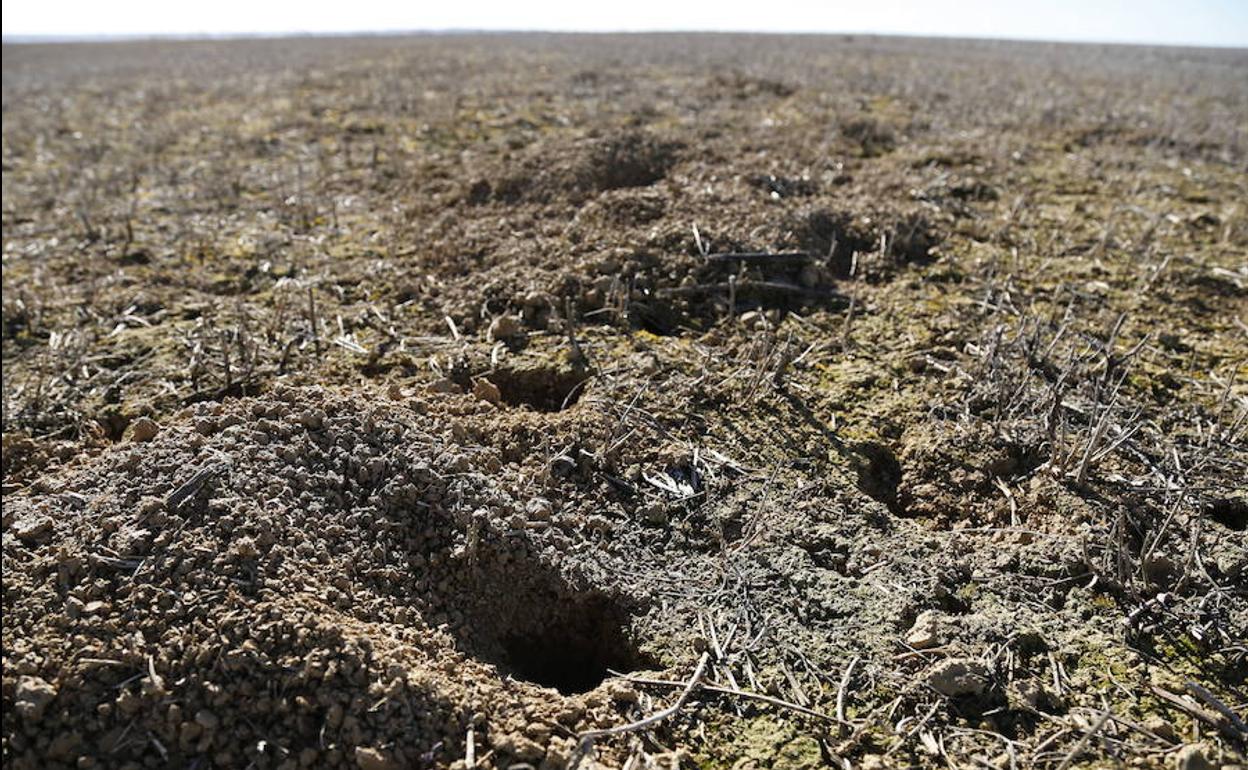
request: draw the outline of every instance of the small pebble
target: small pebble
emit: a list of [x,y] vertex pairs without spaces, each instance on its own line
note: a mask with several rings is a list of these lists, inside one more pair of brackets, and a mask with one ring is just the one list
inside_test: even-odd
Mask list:
[[144,442],[149,441],[158,435],[160,427],[155,421],[147,417],[140,417],[131,424],[130,429],[130,440],[133,442]]
[[462,388],[452,380],[445,377],[435,381],[428,386],[428,390],[433,393],[450,394],[459,394],[463,392]]
[[512,316],[505,315],[497,318],[491,323],[488,329],[487,335],[490,342],[505,341],[516,337],[521,331],[520,320]]
[[53,533],[54,523],[50,516],[29,516],[16,522],[13,526],[13,534],[21,541],[25,543],[36,543],[46,539]]
[[57,689],[42,678],[34,676],[23,676],[18,679],[15,695],[15,712],[31,724],[40,721],[47,707],[57,694]]
[[913,626],[906,636],[905,641],[907,645],[917,650],[927,649],[938,646],[941,642],[940,630],[940,614],[933,610],[928,610],[919,614]]
[[498,404],[501,400],[501,392],[497,385],[485,379],[480,379],[475,382],[473,392],[475,397],[492,404]]
[[362,770],[397,770],[398,766],[386,753],[376,748],[359,746],[355,750],[355,758],[357,766]]
[[981,694],[987,689],[989,674],[987,667],[977,660],[961,658],[950,658],[939,662],[933,666],[926,676],[927,683],[940,694],[950,697]]

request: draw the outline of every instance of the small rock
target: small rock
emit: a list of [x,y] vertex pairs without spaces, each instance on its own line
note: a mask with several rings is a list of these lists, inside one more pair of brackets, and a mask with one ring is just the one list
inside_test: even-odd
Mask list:
[[530,291],[524,297],[522,302],[526,316],[531,313],[536,313],[551,305],[551,300],[543,293],[536,291]]
[[764,316],[759,311],[751,310],[741,314],[738,319],[741,324],[748,328],[754,328],[761,323],[765,323]]
[[883,756],[878,754],[867,754],[863,756],[860,766],[864,770],[884,770],[888,765]]
[[1157,554],[1150,557],[1143,562],[1142,569],[1147,579],[1154,583],[1165,584],[1178,568],[1173,560],[1164,554]]
[[549,726],[541,722],[533,722],[525,727],[524,731],[525,735],[540,744],[546,743],[550,741],[552,734],[552,730]]
[[132,716],[137,713],[142,706],[142,696],[133,690],[129,689],[125,689],[117,697],[115,702],[118,710],[128,716]]
[[1237,578],[1244,574],[1248,574],[1248,556],[1244,553],[1226,553],[1218,556],[1217,561],[1218,570],[1228,577]]
[[91,615],[99,613],[106,613],[111,610],[111,605],[104,601],[98,600],[94,600],[85,604],[82,609],[83,614],[87,615]]
[[486,379],[480,379],[475,382],[473,392],[475,397],[492,404],[498,404],[501,400],[501,392],[498,386]]
[[609,518],[599,515],[593,515],[585,518],[583,525],[588,531],[599,533],[605,535],[609,535],[615,530],[615,526]]
[[18,520],[13,526],[13,534],[21,541],[27,543],[35,543],[45,540],[53,533],[54,523],[51,517],[46,516],[31,516]]
[[65,611],[67,616],[71,619],[77,619],[82,613],[84,603],[79,599],[73,596],[68,596],[65,602]]
[[1159,715],[1154,714],[1146,718],[1143,723],[1144,728],[1162,739],[1173,742],[1178,742],[1178,736],[1171,721]]
[[567,455],[559,455],[552,460],[549,466],[549,473],[552,479],[557,479],[567,478],[576,471],[577,465],[576,460]]
[[345,711],[340,703],[332,703],[326,711],[326,723],[332,728],[337,728],[341,725],[345,715]]
[[144,442],[149,441],[157,436],[160,430],[160,426],[153,420],[147,417],[140,417],[131,424],[129,430],[131,442]]
[[575,741],[570,738],[556,736],[551,738],[548,744],[546,756],[538,770],[566,770],[575,751],[576,745]]
[[1010,708],[1016,711],[1035,712],[1048,702],[1047,694],[1041,684],[1033,679],[1015,679],[1007,689],[1007,701]]
[[356,764],[362,770],[397,770],[398,764],[383,751],[372,747],[357,746],[354,753]]
[[1209,759],[1206,753],[1206,746],[1202,744],[1190,744],[1182,747],[1175,756],[1175,765],[1178,770],[1218,770],[1217,765]]
[[177,732],[182,741],[191,742],[195,741],[201,737],[203,733],[203,728],[197,723],[192,720],[188,720],[181,723],[177,726]]
[[545,754],[545,748],[536,742],[522,735],[517,734],[503,735],[495,744],[496,748],[503,753],[511,755],[523,762],[534,762],[542,759]]
[[611,700],[617,703],[626,704],[638,704],[640,696],[637,689],[622,681],[614,680],[608,682],[606,686],[606,693]]
[[299,423],[309,430],[318,430],[324,426],[325,413],[319,409],[309,409],[302,412],[299,418]]
[[52,741],[46,751],[46,757],[63,763],[74,757],[78,753],[74,750],[80,746],[82,740],[79,734],[71,732],[60,732]]
[[489,342],[505,341],[513,338],[520,334],[521,330],[520,320],[512,316],[503,315],[493,320],[488,329],[487,335]]
[[260,555],[260,551],[257,547],[255,542],[251,537],[243,536],[234,542],[232,550],[236,556],[245,559],[253,559]]
[[652,503],[639,508],[639,512],[647,523],[657,526],[666,526],[669,522],[669,517],[666,510],[663,506]]
[[449,378],[444,377],[432,383],[428,386],[428,390],[433,393],[448,394],[460,394],[464,391],[458,384]]
[[8,530],[14,522],[26,516],[31,509],[28,503],[11,502],[6,499],[3,506],[0,509],[0,525],[2,525],[4,530]]
[[919,614],[905,639],[906,644],[915,649],[920,650],[927,649],[938,646],[941,642],[941,614],[933,610],[928,610]]
[[930,669],[926,678],[928,684],[941,694],[950,697],[981,694],[987,689],[989,672],[984,664],[976,660],[960,658],[951,658],[939,662]]
[[585,715],[585,709],[582,704],[575,702],[567,702],[556,714],[556,720],[561,724],[568,726],[575,726]]
[[18,681],[15,696],[15,711],[29,722],[38,722],[42,717],[47,706],[57,696],[57,689],[42,678],[31,676],[21,676]]
[[546,521],[550,519],[552,514],[552,507],[550,501],[544,498],[539,498],[530,499],[526,505],[526,512],[531,519],[542,521]]

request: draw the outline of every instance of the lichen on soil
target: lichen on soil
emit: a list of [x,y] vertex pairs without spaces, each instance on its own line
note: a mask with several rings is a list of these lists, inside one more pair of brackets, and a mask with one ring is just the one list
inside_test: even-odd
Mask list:
[[[3,759],[6,767],[536,768],[1233,767],[1245,764],[1248,639],[1248,446],[1248,57],[1242,52],[851,37],[455,35],[364,38],[5,46],[3,93]],[[676,704],[678,710],[637,730],[589,739],[589,733],[635,724]]]

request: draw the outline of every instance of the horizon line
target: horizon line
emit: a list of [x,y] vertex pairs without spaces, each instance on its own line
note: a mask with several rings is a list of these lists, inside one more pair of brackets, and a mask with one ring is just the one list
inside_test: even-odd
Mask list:
[[1248,44],[1216,44],[1191,42],[1094,39],[1072,39],[1006,36],[897,33],[893,32],[832,30],[811,31],[785,30],[643,29],[593,30],[449,28],[414,28],[386,30],[309,31],[289,30],[270,32],[259,31],[73,34],[39,33],[1,34],[0,43],[7,45],[99,44],[141,42],[215,42],[322,38],[495,35],[726,35],[858,37],[1068,45],[1205,49],[1223,51],[1248,51]]

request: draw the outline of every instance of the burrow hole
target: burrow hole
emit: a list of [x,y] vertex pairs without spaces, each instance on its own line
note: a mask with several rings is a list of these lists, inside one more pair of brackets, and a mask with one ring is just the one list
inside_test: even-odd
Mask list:
[[904,515],[905,509],[898,498],[898,491],[902,478],[902,468],[894,453],[885,445],[874,442],[862,442],[852,447],[855,454],[853,458],[857,473],[859,489],[872,498],[888,507],[891,512],[898,515]]
[[1209,503],[1207,507],[1208,514],[1213,520],[1234,531],[1243,531],[1248,528],[1248,503],[1243,500],[1224,498]]
[[579,400],[590,376],[585,370],[570,367],[536,366],[498,369],[488,375],[488,380],[498,387],[501,399],[505,404],[515,407],[526,407],[543,412],[558,412],[571,406]]
[[504,635],[501,640],[503,659],[498,663],[516,677],[555,689],[564,694],[574,694],[592,690],[610,676],[610,671],[627,672],[644,667],[643,659],[631,643],[627,634],[626,617],[614,610],[609,600],[601,596],[581,596],[565,604],[559,618],[551,618],[543,625],[520,630]]
[[590,691],[612,675],[611,671],[625,673],[653,666],[653,661],[638,650],[631,632],[632,608],[598,589],[573,587],[552,567],[517,544],[500,543],[479,553],[474,566],[456,565],[440,584],[456,587],[448,593],[441,591],[437,601],[461,618],[450,628],[465,652],[497,667],[504,674],[570,695]]

